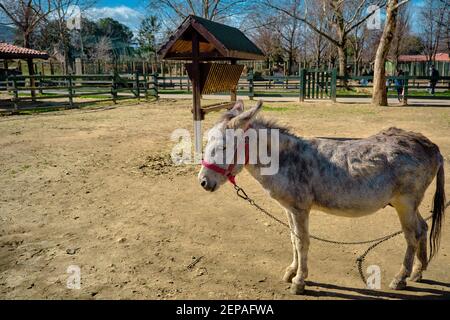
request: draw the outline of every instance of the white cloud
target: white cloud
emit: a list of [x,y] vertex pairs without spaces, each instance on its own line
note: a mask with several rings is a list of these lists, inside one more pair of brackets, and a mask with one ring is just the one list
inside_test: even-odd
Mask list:
[[88,9],[85,14],[89,19],[96,20],[109,17],[122,23],[128,26],[131,30],[136,31],[138,28],[140,23],[143,18],[143,14],[140,12],[127,6],[121,5],[122,6],[108,7],[96,7]]

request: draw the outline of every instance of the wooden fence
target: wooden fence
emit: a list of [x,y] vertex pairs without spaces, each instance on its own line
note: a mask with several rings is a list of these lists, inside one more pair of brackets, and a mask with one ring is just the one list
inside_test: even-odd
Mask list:
[[[298,97],[300,102],[306,99],[329,99],[333,101],[340,97],[370,97],[373,83],[373,76],[359,76],[343,78],[338,76],[335,69],[329,71],[316,69],[300,69],[300,76],[254,76],[251,72],[245,77],[241,77],[237,86],[237,94],[247,96],[251,99],[255,97]],[[410,76],[406,74],[400,77],[387,77],[389,83],[388,90],[388,97],[396,97],[396,90],[395,83],[397,79],[403,83],[405,99],[409,97],[419,99],[450,99],[450,77],[440,77],[439,81],[436,87],[436,95],[431,95],[427,90],[429,87],[429,77],[423,76]],[[157,84],[160,93],[170,93],[174,94],[185,93],[190,93],[191,85],[188,77],[165,77],[157,76]]]
[[[111,100],[115,103],[119,99],[158,97],[159,94],[191,94],[192,85],[187,76],[163,77],[157,74],[130,74],[59,75],[47,76],[9,76],[6,81],[0,82],[0,90],[10,92],[13,109],[18,110],[21,104],[27,102],[48,101],[53,99],[59,103],[64,103],[72,107],[76,104],[75,98],[84,98],[90,100]],[[335,70],[301,69],[299,76],[256,76],[251,72],[245,77],[241,77],[237,86],[237,95],[247,95],[251,100],[255,97],[296,97],[301,101],[308,99],[328,99],[334,101],[339,97],[371,97],[373,76],[348,77],[344,79],[338,76]],[[388,96],[396,97],[396,88],[394,82],[399,81],[403,84],[405,101],[409,98],[422,99],[450,99],[450,77],[441,77],[436,87],[437,93],[431,96],[427,91],[429,84],[429,77],[419,76],[410,76],[406,74],[400,77],[388,77],[389,85]]]
[[83,98],[98,101],[106,101],[110,100],[114,102],[121,99],[157,97],[158,93],[157,79],[156,75],[141,75],[137,74],[131,75],[124,75],[114,74],[104,75],[100,74],[86,75],[57,75],[47,76],[37,75],[31,76],[13,75],[8,77],[6,81],[0,81],[0,91],[8,91],[12,96],[12,102],[14,110],[18,110],[22,102],[32,102],[55,100],[59,103],[66,104],[73,108],[75,102],[74,98]]

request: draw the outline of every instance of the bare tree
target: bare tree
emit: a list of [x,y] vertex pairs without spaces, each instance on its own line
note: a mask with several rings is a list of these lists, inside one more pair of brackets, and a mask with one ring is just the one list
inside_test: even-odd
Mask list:
[[[273,25],[276,32],[276,35],[280,41],[281,47],[284,52],[287,59],[287,68],[288,74],[294,74],[294,62],[296,61],[298,53],[301,28],[301,22],[291,16],[284,14],[277,17]],[[295,11],[299,8],[297,6],[293,6],[291,10]]]
[[410,13],[409,8],[407,4],[406,4],[401,7],[399,7],[398,11],[396,27],[391,47],[391,51],[390,55],[393,59],[396,67],[398,65],[399,55],[404,54],[408,41],[408,37],[410,33],[410,24],[409,26],[411,16]]
[[[22,38],[22,45],[26,48],[31,48],[31,36],[33,32],[43,20],[47,18],[54,10],[51,0],[17,0],[13,1],[9,0],[0,0],[0,8],[2,11],[16,27],[20,33]],[[28,72],[30,76],[34,75],[34,69],[32,59],[27,59]],[[34,78],[30,78],[30,86],[34,88],[35,84]],[[31,90],[32,101],[35,99],[35,91]]]
[[317,0],[320,4],[320,9],[327,20],[327,26],[332,27],[329,29],[321,29],[317,19],[312,19],[310,15],[311,6],[310,2],[306,0],[302,1],[296,0],[292,0],[298,2],[302,9],[303,14],[295,14],[284,5],[280,5],[274,0],[264,0],[266,6],[292,16],[308,25],[313,31],[319,33],[331,43],[337,47],[339,59],[339,76],[347,76],[346,64],[347,62],[347,47],[348,35],[356,28],[357,28],[373,15],[375,11],[367,13],[367,9],[369,5],[375,5],[382,9],[386,4],[386,0],[373,1],[365,0]]
[[69,49],[70,45],[69,33],[67,27],[67,20],[74,15],[80,14],[84,11],[89,8],[94,4],[96,0],[51,0],[55,11],[52,17],[56,22],[58,31],[59,39],[58,43],[56,44],[58,51],[62,54],[64,62],[64,69],[65,73],[69,72],[68,65],[69,67]]
[[0,0],[0,8],[16,27],[20,33],[22,38],[22,45],[27,48],[30,48],[31,44],[31,36],[33,32],[37,27],[48,15],[54,11],[54,7],[52,4],[51,0],[17,0],[13,1],[9,0]]
[[420,14],[423,21],[423,27],[420,34],[424,45],[424,52],[427,57],[428,61],[434,61],[437,52],[442,40],[448,32],[449,10],[450,4],[450,0],[425,0],[422,8]]
[[149,0],[149,7],[153,10],[159,11],[159,15],[165,18],[160,20],[170,23],[167,27],[172,28],[177,25],[185,18],[189,15],[196,15],[210,20],[221,21],[225,20],[237,14],[243,14],[247,0]]
[[349,44],[352,50],[353,62],[356,69],[355,72],[356,75],[359,75],[363,58],[363,50],[366,49],[370,29],[369,31],[364,24],[360,26],[355,28],[349,38]]
[[91,58],[98,61],[103,61],[108,62],[111,60],[112,56],[112,46],[111,39],[108,37],[104,36],[99,39],[99,40],[95,47],[91,50],[90,55]]
[[404,0],[400,2],[397,0],[389,0],[387,4],[386,13],[386,19],[382,35],[378,47],[375,58],[374,69],[373,89],[372,102],[374,105],[383,106],[388,106],[387,99],[385,65],[386,59],[390,49],[391,43],[395,33],[398,11],[400,6],[408,2],[410,0]]

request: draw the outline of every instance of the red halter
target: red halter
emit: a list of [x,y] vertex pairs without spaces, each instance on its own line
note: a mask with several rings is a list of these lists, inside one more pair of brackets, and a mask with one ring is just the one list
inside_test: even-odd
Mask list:
[[[209,163],[207,161],[203,160],[201,162],[203,166],[216,172],[228,178],[228,181],[232,183],[234,185],[236,185],[235,179],[235,175],[231,174],[234,169],[236,164],[234,163],[228,165],[227,169],[224,169],[215,164]],[[245,141],[245,165],[247,165],[249,161],[249,146],[248,141]],[[235,158],[237,162],[237,150],[236,148],[234,158]]]

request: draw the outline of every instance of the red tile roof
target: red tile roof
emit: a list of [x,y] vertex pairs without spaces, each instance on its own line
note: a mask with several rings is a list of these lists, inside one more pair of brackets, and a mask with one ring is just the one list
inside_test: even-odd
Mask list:
[[[399,62],[424,62],[428,61],[428,57],[425,55],[400,55],[399,58]],[[450,62],[449,54],[447,53],[437,53],[435,57],[435,61]]]
[[22,59],[33,58],[48,59],[49,55],[45,52],[40,51],[32,49],[21,47],[5,43],[0,42],[0,59]]

